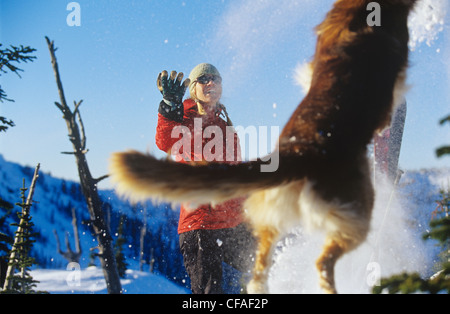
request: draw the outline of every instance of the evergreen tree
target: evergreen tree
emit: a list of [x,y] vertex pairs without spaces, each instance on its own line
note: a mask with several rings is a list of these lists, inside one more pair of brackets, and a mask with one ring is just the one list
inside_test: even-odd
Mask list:
[[124,247],[123,247],[126,243],[127,242],[125,238],[124,237],[124,231],[125,217],[126,216],[122,215],[118,226],[117,236],[118,236],[115,242],[114,247],[114,252],[120,278],[125,278],[128,264],[126,263],[126,259],[124,253],[123,254]]
[[[442,190],[441,192],[442,200],[437,202],[438,204],[435,212],[436,216],[440,215],[442,218],[432,222],[431,226],[433,228],[429,235],[426,236],[426,238],[433,238],[439,240],[443,247],[443,252],[442,250],[441,256],[445,263],[450,263],[450,196],[450,190],[446,191]],[[449,145],[438,148],[436,151],[436,155],[440,158],[446,155],[450,155],[450,145]],[[450,115],[449,115],[440,121],[440,124],[450,123]]]
[[[437,149],[436,152],[437,157],[441,157],[445,155],[450,155],[450,145],[446,145],[448,146],[443,146]],[[443,118],[440,122],[441,126],[442,125],[446,123],[450,123],[450,115],[446,116],[448,117]]]
[[21,203],[16,203],[22,210],[18,213],[19,223],[13,223],[12,225],[17,227],[14,244],[11,251],[8,270],[12,269],[11,273],[9,274],[5,288],[1,293],[18,293],[22,294],[41,293],[43,292],[33,290],[38,282],[34,280],[30,274],[30,269],[35,261],[30,255],[33,244],[36,241],[32,238],[37,235],[33,232],[33,224],[29,209],[30,209],[32,203],[28,201],[24,193],[28,190],[25,186],[25,180],[23,180],[23,188],[21,188]]
[[441,195],[442,199],[439,201],[437,201],[437,205],[436,209],[433,213],[433,217],[436,218],[431,221],[430,225],[432,228],[429,233],[424,235],[424,239],[435,239],[439,241],[442,247],[442,250],[440,254],[441,262],[439,262],[438,268],[440,269],[444,268],[445,264],[450,262],[450,190],[446,191],[442,190]]
[[11,213],[13,209],[14,208],[12,204],[1,199],[0,200],[0,210],[6,211],[5,212],[0,218],[0,258],[6,254],[3,253],[9,253],[9,251],[8,244],[12,244],[13,239],[12,238],[12,237],[8,235],[8,231],[5,223],[7,218]]
[[0,291],[3,286],[6,278],[6,274],[8,263],[8,256],[10,251],[10,247],[13,243],[13,238],[9,235],[9,231],[6,226],[6,220],[11,213],[14,207],[13,205],[7,202],[0,199],[0,210],[6,211],[4,215],[0,217]]
[[[13,64],[18,63],[32,61],[37,57],[31,56],[29,54],[37,50],[32,48],[22,46],[18,47],[12,46],[10,48],[2,49],[2,45],[0,42],[0,75],[3,73],[7,73],[7,69],[16,74],[20,77],[19,71],[24,71]],[[7,117],[0,116],[0,132],[4,132],[10,127],[14,127],[14,122],[6,118]],[[0,102],[3,102],[4,100],[13,102],[13,99],[8,99],[6,94],[4,90],[0,87]]]

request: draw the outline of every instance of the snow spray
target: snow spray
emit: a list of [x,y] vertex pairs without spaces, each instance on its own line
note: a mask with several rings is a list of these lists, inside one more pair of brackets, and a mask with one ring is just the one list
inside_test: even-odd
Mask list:
[[[424,273],[426,265],[425,245],[421,238],[410,227],[407,213],[393,185],[386,179],[379,179],[375,187],[376,198],[371,223],[371,228],[366,241],[353,251],[338,260],[335,271],[335,279],[338,292],[354,294],[370,293],[373,286],[379,284],[381,278],[403,272],[415,272]],[[269,287],[270,293],[322,293],[319,286],[315,261],[320,255],[325,238],[324,234],[319,232],[305,233],[302,227],[298,227],[280,241],[274,256],[275,262],[269,277]]]

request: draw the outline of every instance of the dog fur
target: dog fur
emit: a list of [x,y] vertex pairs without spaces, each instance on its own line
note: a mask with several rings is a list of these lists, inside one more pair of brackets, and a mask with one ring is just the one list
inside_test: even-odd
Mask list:
[[369,0],[337,0],[325,19],[316,29],[318,38],[314,57],[311,63],[312,75],[309,91],[295,111],[281,133],[277,149],[273,154],[279,155],[279,169],[274,172],[260,172],[261,160],[236,165],[212,164],[194,165],[177,163],[166,160],[158,160],[151,156],[133,151],[112,154],[110,165],[110,173],[119,193],[135,200],[151,198],[174,202],[208,203],[212,201],[219,202],[230,198],[244,195],[248,196],[245,206],[247,218],[259,240],[252,281],[248,285],[248,292],[259,293],[268,292],[267,283],[274,245],[281,235],[300,222],[304,222],[308,227],[326,230],[326,238],[322,253],[316,262],[321,288],[327,293],[336,293],[334,278],[334,267],[337,260],[344,254],[355,248],[364,241],[369,229],[374,199],[367,155],[367,146],[371,141],[375,132],[382,129],[389,124],[395,101],[399,96],[405,83],[408,54],[408,40],[407,17],[416,0],[384,0],[379,2],[381,6],[381,26],[369,26],[367,22]]

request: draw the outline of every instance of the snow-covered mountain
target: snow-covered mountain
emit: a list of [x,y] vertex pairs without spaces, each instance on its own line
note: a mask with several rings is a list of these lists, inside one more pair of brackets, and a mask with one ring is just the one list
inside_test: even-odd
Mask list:
[[[90,249],[97,246],[96,240],[88,226],[81,222],[89,219],[88,211],[79,184],[75,182],[52,177],[41,167],[33,198],[34,202],[31,208],[31,214],[34,225],[34,230],[38,235],[31,254],[37,261],[36,269],[49,269],[66,271],[68,263],[57,251],[54,230],[58,233],[60,239],[62,251],[66,251],[65,234],[68,233],[72,250],[75,250],[71,212],[74,207],[78,221],[82,256],[80,262],[80,267],[83,271],[90,263]],[[179,212],[166,205],[156,205],[149,203],[134,206],[125,201],[120,199],[110,190],[100,190],[100,195],[105,205],[105,210],[110,210],[111,231],[114,239],[118,237],[117,230],[121,215],[126,216],[124,231],[127,242],[124,251],[129,269],[139,270],[139,247],[140,231],[143,225],[144,205],[147,213],[147,233],[145,238],[144,259],[149,260],[153,259],[153,272],[161,277],[172,281],[174,285],[185,286],[180,290],[185,291],[187,279],[178,245],[177,224]],[[29,188],[34,171],[34,167],[20,165],[6,160],[0,154],[0,198],[12,204],[20,202],[20,190],[25,179],[25,187]],[[15,214],[6,221],[8,226],[15,218]],[[9,227],[9,234],[13,235],[16,227]],[[149,271],[149,265],[145,265],[144,270]],[[0,218],[4,213],[0,209]],[[94,261],[95,265],[99,265],[98,261]]]
[[[431,241],[422,241],[422,235],[428,230],[431,217],[442,189],[448,190],[450,185],[450,168],[404,172],[397,189],[380,178],[376,185],[376,199],[371,232],[366,243],[337,262],[336,279],[338,291],[345,293],[367,293],[379,278],[404,271],[421,273],[425,277],[436,272],[433,267],[438,259],[439,248]],[[89,267],[89,249],[97,245],[87,225],[80,225],[80,235],[83,252],[79,270],[66,270],[67,261],[56,252],[56,244],[53,229],[58,233],[65,251],[64,234],[69,232],[72,249],[74,249],[71,220],[71,208],[75,208],[79,221],[88,219],[87,209],[78,183],[52,177],[42,168],[34,196],[35,202],[31,210],[36,232],[40,234],[35,244],[33,253],[39,264],[33,271],[33,277],[41,282],[39,289],[57,293],[106,293],[100,267]],[[125,231],[128,242],[125,253],[129,267],[127,278],[123,280],[124,291],[132,293],[186,293],[189,284],[178,247],[176,229],[179,212],[165,205],[156,206],[150,203],[139,206],[133,206],[118,198],[111,190],[101,190],[101,197],[111,210],[111,230],[117,230],[118,222],[122,214],[127,216]],[[269,288],[271,293],[320,293],[314,262],[320,252],[323,239],[322,234],[305,234],[300,225],[279,243],[269,281]],[[0,198],[11,203],[19,202],[23,177],[28,188],[35,168],[5,161],[0,154]],[[153,274],[148,273],[148,264],[142,273],[138,271],[139,235],[143,219],[144,205],[147,209],[146,259],[152,253],[155,260]],[[81,278],[80,285],[71,286],[66,280],[71,276]]]

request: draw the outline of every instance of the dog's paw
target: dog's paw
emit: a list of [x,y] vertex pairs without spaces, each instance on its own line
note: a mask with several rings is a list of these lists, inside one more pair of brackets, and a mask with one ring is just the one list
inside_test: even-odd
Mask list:
[[248,283],[247,288],[247,293],[250,294],[267,294],[268,292],[268,288],[267,283],[254,280],[252,280]]

